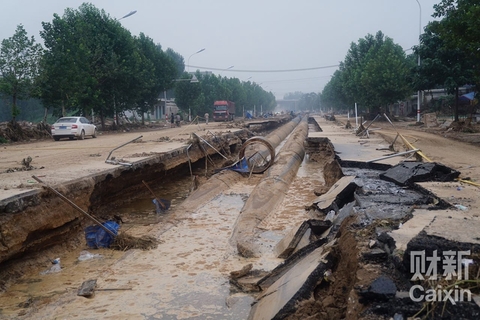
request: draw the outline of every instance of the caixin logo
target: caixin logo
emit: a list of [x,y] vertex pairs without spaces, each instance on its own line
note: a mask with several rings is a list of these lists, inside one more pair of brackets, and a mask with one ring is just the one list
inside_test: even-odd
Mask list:
[[[454,305],[458,302],[465,301],[471,301],[472,295],[469,289],[460,288],[459,285],[463,281],[468,281],[468,268],[469,264],[473,263],[473,260],[465,258],[470,255],[470,250],[466,251],[443,251],[442,256],[438,255],[437,250],[433,251],[431,256],[426,256],[425,250],[421,251],[410,251],[410,273],[413,274],[411,281],[419,281],[436,283],[436,287],[426,287],[420,284],[413,285],[409,292],[410,298],[415,302],[446,302],[448,301]],[[441,261],[441,270],[437,269]],[[442,281],[445,285],[440,284],[441,279],[447,281]],[[448,282],[450,280],[456,281],[450,285],[452,281]]]

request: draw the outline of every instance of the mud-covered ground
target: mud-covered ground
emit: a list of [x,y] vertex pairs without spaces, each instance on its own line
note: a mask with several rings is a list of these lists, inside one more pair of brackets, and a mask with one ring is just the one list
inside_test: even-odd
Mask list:
[[[154,213],[148,198],[125,209],[122,215],[126,220],[122,230],[134,235],[150,234],[161,239],[158,248],[150,251],[132,250],[121,252],[102,249],[93,251],[86,247],[81,237],[50,252],[42,264],[39,258],[19,282],[0,296],[0,316],[7,318],[41,319],[62,318],[92,319],[96,318],[169,319],[245,319],[248,315],[253,296],[234,290],[228,282],[228,274],[251,262],[258,269],[270,270],[282,261],[268,254],[259,259],[245,259],[238,256],[228,242],[238,212],[260,177],[253,176],[236,184],[211,201],[202,205],[191,215],[186,216],[175,209],[189,193],[190,181],[178,181],[178,189],[172,188],[177,197],[170,212],[160,217]],[[337,254],[343,263],[338,264],[335,286],[320,287],[315,293],[315,297],[327,296],[310,305],[306,305],[301,315],[291,316],[295,319],[318,314],[321,309],[324,317],[331,319],[344,316],[348,311],[351,319],[360,314],[362,306],[358,301],[348,302],[348,291],[356,284],[369,284],[378,274],[378,270],[359,262],[359,250],[368,249],[368,240],[375,231],[375,227],[392,227],[391,222],[385,218],[364,231],[355,221],[342,229]],[[375,138],[383,137],[385,147],[394,140],[397,130],[432,160],[461,171],[461,177],[480,183],[480,150],[474,145],[477,134],[438,128],[434,135],[408,122],[395,123],[396,131],[386,122],[380,122],[371,127],[382,129],[372,131]],[[313,191],[326,182],[315,163],[304,162],[279,211],[271,215],[259,226],[266,231],[262,234],[265,252],[287,233],[290,227],[310,217],[304,206],[315,198]],[[421,184],[434,191],[440,197],[468,207],[468,211],[459,213],[467,219],[479,216],[478,188],[458,182],[444,183],[433,182]],[[76,292],[81,282],[93,278],[98,279],[98,290],[92,298],[77,297]],[[52,267],[51,260],[57,257],[61,258],[62,271],[42,274]],[[164,136],[182,138],[181,127],[169,133]],[[91,259],[79,261],[83,250],[95,255]],[[455,138],[467,140],[472,143],[453,142],[448,136],[455,133]],[[352,139],[368,148],[368,140]],[[62,161],[53,156],[48,159],[61,166]],[[97,152],[103,156],[114,143]],[[397,143],[395,148],[402,149],[401,143]],[[125,140],[125,136],[116,142]]]
[[[47,319],[55,314],[54,318],[108,318],[225,319],[247,319],[253,297],[232,287],[228,281],[230,272],[242,268],[245,264],[252,263],[256,269],[269,271],[282,262],[270,253],[258,259],[246,259],[239,256],[229,240],[239,212],[260,177],[247,175],[207,203],[201,203],[199,208],[187,214],[178,209],[183,200],[189,193],[190,183],[189,179],[179,180],[167,190],[156,189],[164,196],[172,199],[172,207],[165,215],[154,214],[151,199],[138,199],[118,212],[124,221],[122,231],[134,235],[149,234],[161,240],[157,248],[149,251],[133,250],[122,252],[107,250],[93,250],[85,247],[81,240],[67,251],[51,253],[59,256],[62,268],[60,272],[47,272],[52,266],[48,259],[33,268],[15,285],[9,288],[0,298],[3,308],[0,314],[7,318],[27,318]],[[279,210],[261,225],[265,232],[261,234],[266,253],[288,231],[290,226],[309,217],[303,206],[317,196],[311,190],[324,182],[321,168],[314,163],[310,165],[304,164]],[[96,295],[90,299],[76,296],[77,286],[91,278],[98,279]],[[85,249],[93,256],[88,260],[83,260]],[[113,289],[108,292],[101,289]]]

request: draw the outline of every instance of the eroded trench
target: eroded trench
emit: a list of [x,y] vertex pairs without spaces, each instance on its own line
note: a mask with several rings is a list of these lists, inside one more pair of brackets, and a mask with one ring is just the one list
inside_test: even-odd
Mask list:
[[[359,288],[366,288],[378,275],[387,272],[397,279],[406,276],[394,266],[397,262],[380,252],[370,255],[369,241],[409,219],[413,206],[432,208],[440,205],[435,197],[424,190],[411,190],[377,179],[383,167],[358,168],[353,164],[340,161],[327,138],[306,143],[306,157],[299,151],[284,154],[285,158],[299,163],[282,163],[281,169],[272,169],[261,175],[247,175],[227,170],[211,176],[212,171],[205,173],[205,163],[212,169],[225,165],[224,158],[213,155],[210,160],[201,157],[190,166],[186,163],[172,169],[145,167],[140,171],[105,179],[102,183],[86,182],[81,192],[70,191],[76,203],[90,206],[88,210],[106,219],[116,215],[123,219],[122,231],[135,235],[150,234],[161,240],[158,248],[148,251],[137,250],[119,251],[86,248],[82,236],[83,224],[74,219],[66,229],[79,236],[61,246],[53,246],[46,256],[31,259],[29,267],[20,271],[10,267],[12,274],[21,277],[0,296],[0,315],[12,318],[47,318],[53,314],[57,317],[102,318],[183,319],[275,319],[290,318],[355,319],[372,316],[391,316],[386,303],[382,312],[375,311],[371,301],[360,298]],[[283,270],[333,240],[334,244],[327,248],[321,262],[291,297],[274,296],[281,290],[273,289],[276,282],[290,272]],[[289,259],[279,258],[275,247],[293,229],[306,221],[325,220],[333,210],[336,215],[327,228],[311,228],[306,246],[292,251]],[[353,189],[337,197],[334,204],[321,209],[315,204],[316,198],[329,191],[344,176],[355,176]],[[172,208],[161,216],[155,213],[151,194],[139,183],[131,183],[133,175],[137,181],[145,180],[151,183],[155,193],[172,201]],[[76,290],[82,282],[92,278],[98,279],[98,292],[90,299],[76,296]],[[39,274],[50,268],[50,261],[57,255],[61,256],[62,272]],[[52,195],[45,210],[55,209],[70,210]],[[308,118],[308,131],[321,130],[314,118]],[[285,137],[274,143],[278,154],[287,143]],[[239,278],[230,273],[250,265]],[[85,249],[92,255],[91,259],[79,260]],[[238,145],[228,149],[232,155],[238,150]],[[50,245],[59,244],[53,236]],[[248,281],[238,280],[247,275]],[[294,131],[287,138],[299,133]]]

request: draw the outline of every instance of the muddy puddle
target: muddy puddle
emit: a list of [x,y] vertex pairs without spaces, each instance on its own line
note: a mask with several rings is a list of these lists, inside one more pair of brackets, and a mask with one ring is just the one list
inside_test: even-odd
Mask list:
[[[125,227],[129,226],[164,222],[168,219],[168,215],[162,214],[157,214],[155,205],[153,202],[153,195],[149,194],[134,199],[115,209],[115,212],[108,212],[107,215],[112,216],[114,214],[118,215],[122,218]],[[150,184],[150,187],[157,198],[169,200],[171,204],[171,210],[173,210],[187,198],[193,188],[192,183],[192,179],[188,176],[178,177],[174,182],[166,181],[166,183],[161,183],[157,185]]]

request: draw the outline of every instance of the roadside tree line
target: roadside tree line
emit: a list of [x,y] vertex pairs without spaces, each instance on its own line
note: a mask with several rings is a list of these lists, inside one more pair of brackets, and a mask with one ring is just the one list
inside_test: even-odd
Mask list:
[[144,33],[134,36],[120,24],[118,20],[111,17],[105,12],[88,3],[84,3],[77,9],[67,8],[62,17],[54,13],[52,22],[42,22],[43,29],[40,33],[44,46],[36,42],[33,36],[29,38],[22,24],[18,26],[13,36],[2,41],[0,51],[0,93],[4,99],[9,102],[11,119],[14,125],[19,114],[19,102],[37,99],[45,108],[44,123],[49,111],[58,116],[75,113],[87,116],[93,114],[100,118],[103,128],[107,117],[112,117],[127,110],[131,110],[142,116],[156,104],[164,91],[175,88],[179,108],[185,112],[190,108],[195,112],[205,112],[217,100],[231,100],[240,105],[250,106],[263,104],[265,108],[273,110],[275,104],[273,94],[267,93],[255,83],[243,82],[235,78],[230,79],[218,77],[214,75],[197,75],[200,83],[178,82],[177,79],[191,77],[185,70],[184,58],[172,49],[165,50]]
[[[188,112],[183,106],[191,109],[191,114],[203,116],[206,112],[211,113],[214,101],[219,100],[229,100],[235,102],[236,106],[236,116],[243,116],[243,110],[253,110],[255,108],[259,114],[261,109],[263,113],[273,112],[276,105],[274,93],[265,91],[259,84],[249,81],[241,81],[237,78],[228,78],[219,76],[212,74],[208,74],[197,71],[195,75],[199,83],[193,83],[186,81],[177,82],[175,89],[175,100],[177,104],[184,112]],[[190,75],[184,74],[185,78],[188,79]]]
[[[374,36],[370,34],[356,43],[352,42],[344,60],[320,94],[320,102],[324,110],[342,110],[349,109],[357,102],[360,111],[376,114],[387,109],[388,105],[407,99],[415,92],[439,88],[446,89],[448,94],[455,94],[454,118],[458,122],[458,91],[460,87],[468,85],[478,85],[480,81],[480,70],[479,66],[480,56],[480,22],[479,18],[480,10],[477,0],[443,0],[435,6],[433,17],[442,19],[428,23],[420,39],[420,45],[413,47],[413,54],[407,56],[401,46],[380,31]],[[417,64],[418,54],[421,59],[421,65]]]

